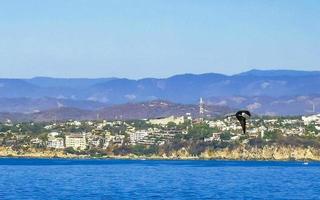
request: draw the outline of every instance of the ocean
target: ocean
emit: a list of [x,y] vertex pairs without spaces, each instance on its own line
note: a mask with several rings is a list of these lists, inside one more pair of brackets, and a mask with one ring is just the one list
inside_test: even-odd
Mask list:
[[156,160],[91,160],[45,159],[0,158],[0,199],[99,199],[320,199],[320,162],[310,162],[307,166],[301,162],[241,161],[192,161],[174,160],[170,161]]

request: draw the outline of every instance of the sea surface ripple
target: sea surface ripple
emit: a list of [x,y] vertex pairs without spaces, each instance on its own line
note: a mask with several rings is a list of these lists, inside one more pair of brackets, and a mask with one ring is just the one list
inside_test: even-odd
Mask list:
[[310,162],[307,166],[300,162],[243,161],[172,161],[150,160],[82,160],[54,159],[34,159],[0,158],[0,199],[128,199],[320,199],[320,162]]

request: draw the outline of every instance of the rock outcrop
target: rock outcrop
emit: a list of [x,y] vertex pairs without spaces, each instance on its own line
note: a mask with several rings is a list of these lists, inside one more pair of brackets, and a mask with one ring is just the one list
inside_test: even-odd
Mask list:
[[[172,152],[168,156],[167,154],[148,156],[142,156],[132,155],[120,156],[110,155],[105,158],[114,158],[119,159],[123,158],[134,159],[139,159],[143,158],[150,159],[213,159],[236,160],[311,160],[320,161],[320,150],[312,147],[304,147],[282,146],[265,146],[260,148],[256,147],[246,146],[241,146],[232,149],[228,148],[211,150],[206,150],[198,156],[193,155],[185,148]],[[91,157],[88,155],[82,155],[68,154],[61,150],[48,150],[50,149],[42,150],[36,149],[18,150],[14,150],[9,147],[0,147],[0,157],[21,157],[44,158],[80,158]]]
[[234,149],[227,149],[229,148],[214,150],[208,150],[204,152],[200,155],[200,158],[207,159],[220,159],[241,160],[320,160],[320,149],[316,149],[311,147],[305,148],[301,147],[281,146],[265,146],[261,148],[240,146]]

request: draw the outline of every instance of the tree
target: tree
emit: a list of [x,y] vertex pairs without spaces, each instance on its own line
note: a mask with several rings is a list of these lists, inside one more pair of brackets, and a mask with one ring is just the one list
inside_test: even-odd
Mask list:
[[224,132],[220,135],[220,139],[223,141],[227,141],[231,139],[231,135],[230,132]]
[[143,155],[148,155],[157,154],[159,151],[159,147],[155,145],[148,146],[142,145],[133,145],[135,146],[131,146],[131,152],[136,155],[142,156]]
[[78,152],[73,149],[75,148],[69,147],[68,147],[64,149],[64,152],[70,154],[75,154]]
[[186,139],[197,140],[202,140],[211,136],[214,131],[214,129],[208,126],[210,125],[206,124],[202,123],[204,124],[197,124],[193,126],[193,127],[188,130],[188,134],[186,135],[185,136]]
[[172,129],[172,128],[176,128],[177,124],[176,126],[176,123],[172,122],[168,122],[167,124],[167,128]]
[[279,136],[279,134],[275,131],[266,131],[264,134],[263,138],[265,139],[272,140],[276,140]]
[[319,132],[316,128],[315,124],[310,124],[308,125],[307,125],[305,129],[306,131],[306,135],[310,137],[313,137],[319,133]]
[[152,125],[148,123],[146,122],[148,121],[142,120],[131,120],[133,121],[128,121],[128,123],[129,123],[137,129],[145,129],[152,128]]

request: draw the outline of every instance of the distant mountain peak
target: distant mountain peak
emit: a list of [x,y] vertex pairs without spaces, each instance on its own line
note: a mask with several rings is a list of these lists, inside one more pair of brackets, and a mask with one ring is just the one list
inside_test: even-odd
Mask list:
[[267,70],[254,69],[238,74],[234,75],[237,76],[263,76],[267,77],[280,76],[285,76],[292,77],[301,76],[320,75],[320,71],[312,71],[294,70],[284,70],[286,69],[280,70]]

